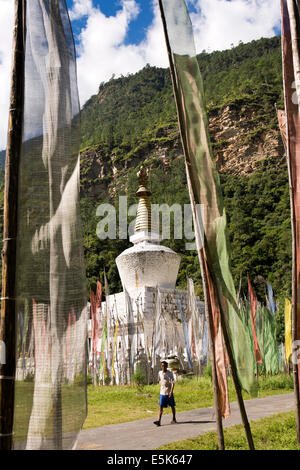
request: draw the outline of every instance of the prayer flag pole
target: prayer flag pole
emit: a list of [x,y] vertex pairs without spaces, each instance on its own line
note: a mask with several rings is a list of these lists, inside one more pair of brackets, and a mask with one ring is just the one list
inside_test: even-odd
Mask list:
[[24,102],[25,29],[26,0],[15,0],[15,18],[13,40],[10,104],[5,171],[4,212],[3,247],[2,252],[2,288],[0,334],[0,343],[5,351],[0,366],[0,450],[11,450],[13,443],[12,437],[13,429],[14,407],[15,369],[16,356],[15,351],[15,312],[16,294],[15,290],[17,222],[18,180],[19,165],[22,141]]
[[[296,90],[298,101],[298,111],[300,108],[300,72],[299,39],[298,35],[299,27],[299,1],[295,2],[295,1],[288,0],[287,3],[290,22],[293,61]],[[296,236],[296,229],[295,212],[293,209],[292,214],[292,230],[293,258],[292,281],[292,341],[296,343],[297,338],[298,320],[300,323],[300,318],[298,319],[299,312],[297,307],[300,300],[298,297],[299,296],[298,287],[299,279],[297,279],[297,259],[300,255],[297,251]],[[299,365],[294,361],[292,361],[293,365],[294,388],[294,392],[296,408],[296,424],[297,442],[300,443],[300,395],[299,372]],[[294,208],[294,196],[292,206]]]
[[[299,193],[297,181],[300,176],[298,169],[300,124],[300,66],[299,35],[300,27],[299,0],[281,0],[282,30],[281,39],[282,37],[283,83],[286,117],[286,151],[289,180],[291,207],[292,254],[292,304],[291,308],[292,338],[293,343],[300,339],[300,312],[299,259],[300,255],[299,250]],[[293,360],[294,393],[296,412],[296,424],[297,442],[300,443],[300,401],[299,366],[298,361]],[[295,102],[292,98],[294,85],[296,85],[296,95],[299,102]]]
[[[299,214],[297,213],[299,197],[297,187],[297,180],[300,176],[297,173],[297,151],[299,131],[300,105],[300,68],[299,33],[300,29],[299,0],[281,0],[282,22],[282,49],[284,80],[284,92],[286,115],[286,150],[289,179],[291,207],[292,254],[292,305],[291,310],[292,332],[292,341],[294,342],[299,339],[300,321],[300,309],[299,304],[300,300],[299,283],[299,234],[297,220]],[[299,365],[297,361],[293,361],[294,392],[296,411],[296,424],[297,442],[300,443],[300,400]],[[293,80],[296,86],[296,92],[298,103],[294,103],[291,96],[290,87],[293,87]]]
[[[201,250],[199,259],[203,283],[207,318],[208,324],[208,330],[210,342],[210,347],[212,359],[212,377],[214,396],[214,405],[216,417],[218,444],[219,450],[225,450],[224,436],[220,406],[219,389],[216,368],[215,351],[211,326],[211,308],[209,300],[209,296],[204,267],[203,251]],[[159,0],[159,4],[165,37],[170,67],[171,76],[175,98],[180,130],[184,152],[188,152],[187,143],[186,143],[184,134],[181,130],[183,125],[179,106],[179,99],[177,95],[176,80],[176,74],[172,58],[172,54],[168,36],[166,21],[161,0]]]
[[[208,274],[213,281],[212,275],[209,271],[204,251],[205,247],[198,250],[199,259],[204,290],[208,321],[208,324],[212,355],[213,359],[212,364],[212,373],[214,393],[216,415],[218,439],[218,446],[220,450],[225,450],[221,411],[219,403],[220,394],[216,369],[216,364],[214,346],[212,335],[212,308],[208,283]],[[237,370],[227,329],[222,313],[221,316],[221,327],[231,368],[232,375],[245,432],[249,447],[249,449],[254,450],[254,445],[250,426],[248,420],[242,396],[241,388],[238,377]],[[182,142],[185,156],[188,157],[189,153],[189,149],[183,132],[184,126],[184,121],[179,103],[180,103],[177,86],[177,76],[173,61],[171,48],[168,35],[167,26],[162,0],[159,0],[159,4],[162,20],[166,43],[170,67],[172,81],[177,111]],[[187,166],[187,157],[186,159],[186,172],[189,185],[190,196],[194,205],[194,197],[190,182],[189,172]]]

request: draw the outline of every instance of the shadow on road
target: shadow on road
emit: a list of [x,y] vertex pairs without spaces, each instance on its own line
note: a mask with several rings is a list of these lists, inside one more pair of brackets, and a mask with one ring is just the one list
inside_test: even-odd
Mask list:
[[194,421],[177,421],[177,424],[200,424],[215,423],[214,419],[213,421],[198,421],[192,420]]

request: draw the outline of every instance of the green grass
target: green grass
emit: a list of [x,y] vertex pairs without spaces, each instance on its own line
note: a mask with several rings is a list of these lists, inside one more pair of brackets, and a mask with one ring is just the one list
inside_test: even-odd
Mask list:
[[[62,384],[62,406],[64,410],[64,417],[63,426],[64,432],[71,432],[80,428],[85,414],[85,391],[78,380],[78,384],[74,384],[70,385],[66,384]],[[34,381],[16,381],[15,390],[15,404],[16,404],[14,416],[14,435],[15,441],[22,441],[26,437],[33,405],[34,385]],[[47,435],[51,436],[53,431],[52,415],[51,417],[51,413],[43,432]],[[74,414],[74,408],[81,411]]]
[[[90,385],[88,388],[88,415],[84,425],[84,429],[106,425],[138,420],[151,417],[156,417],[158,410],[159,384],[154,385],[145,385],[141,392],[135,386],[101,386],[99,387]],[[212,406],[214,402],[212,385],[210,377],[203,377],[199,378],[193,377],[194,378],[184,379],[176,383],[174,392],[177,412],[185,411]],[[293,381],[292,377],[281,375],[271,377],[259,377],[259,397],[262,397],[284,393],[290,393],[293,389]],[[230,376],[228,380],[229,388],[229,395],[230,401],[236,401],[236,396],[233,384]],[[243,392],[243,396],[245,400],[254,398]]]
[[[254,444],[256,450],[300,450],[300,446],[296,443],[296,430],[295,413],[293,412],[281,413],[256,421],[251,422],[251,428]],[[209,432],[195,438],[178,441],[159,447],[162,450],[217,450],[217,432]],[[242,424],[224,429],[225,450],[247,450],[248,446]]]

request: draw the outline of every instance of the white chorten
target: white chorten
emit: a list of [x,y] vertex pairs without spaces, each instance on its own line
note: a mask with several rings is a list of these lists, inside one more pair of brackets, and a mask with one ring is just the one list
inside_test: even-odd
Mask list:
[[139,199],[134,235],[130,237],[130,241],[135,245],[127,249],[116,258],[116,262],[120,276],[123,288],[132,296],[136,291],[146,287],[157,287],[162,288],[175,289],[181,257],[171,249],[160,244],[161,237],[152,225],[150,200],[151,192],[147,187],[148,179],[148,171],[143,166],[138,173],[139,188],[136,194]]
[[160,368],[160,359],[170,358],[170,365],[186,371],[198,371],[207,359],[207,347],[205,341],[205,325],[204,304],[198,297],[189,295],[187,291],[175,288],[181,257],[171,249],[159,244],[162,238],[152,222],[150,197],[151,193],[147,187],[149,173],[142,166],[138,173],[139,187],[136,194],[139,200],[134,234],[129,239],[134,245],[122,253],[115,259],[123,287],[123,292],[106,296],[106,301],[102,303],[102,321],[107,324],[107,339],[104,353],[105,367],[93,373],[100,376],[98,380],[103,383],[109,378],[111,383],[123,384],[131,383],[132,375],[138,371],[142,373],[148,383],[156,382]]

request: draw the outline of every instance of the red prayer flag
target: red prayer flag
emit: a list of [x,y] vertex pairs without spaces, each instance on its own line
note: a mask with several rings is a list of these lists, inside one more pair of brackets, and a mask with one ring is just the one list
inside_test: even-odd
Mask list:
[[97,280],[97,284],[96,299],[96,309],[101,308],[102,294],[102,285],[99,280],[98,282]]
[[96,349],[95,345],[96,327],[96,302],[95,295],[93,291],[90,291],[91,314],[91,342],[92,360],[92,364],[94,368],[94,353]]
[[254,347],[255,359],[256,363],[263,363],[262,358],[258,342],[255,328],[256,316],[257,300],[251,285],[250,280],[248,277],[248,284],[250,299],[250,310],[252,327],[253,337]]

